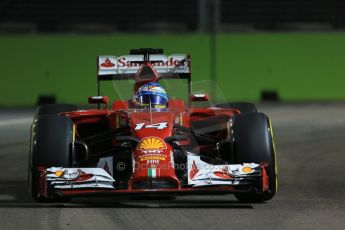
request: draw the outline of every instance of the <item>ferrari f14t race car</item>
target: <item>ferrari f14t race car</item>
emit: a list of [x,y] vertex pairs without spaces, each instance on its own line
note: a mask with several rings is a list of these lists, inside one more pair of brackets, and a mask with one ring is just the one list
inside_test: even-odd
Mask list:
[[[94,105],[95,109],[79,110],[74,105],[60,104],[43,105],[38,107],[31,129],[29,168],[29,187],[33,198],[37,201],[67,201],[76,196],[94,195],[98,196],[113,195],[136,196],[166,196],[214,194],[234,194],[240,202],[263,202],[271,199],[277,191],[277,174],[275,150],[270,120],[265,114],[258,112],[253,104],[245,102],[212,104],[207,93],[193,94],[191,80],[191,59],[189,55],[183,54],[163,55],[163,49],[135,49],[130,51],[130,55],[118,56],[99,56],[97,65],[98,69],[98,95],[89,97],[87,102]],[[116,93],[116,99],[109,101]],[[103,94],[109,90],[107,97]]]

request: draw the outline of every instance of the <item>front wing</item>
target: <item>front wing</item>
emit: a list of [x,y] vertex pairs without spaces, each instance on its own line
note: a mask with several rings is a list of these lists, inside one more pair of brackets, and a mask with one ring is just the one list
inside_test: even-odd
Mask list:
[[188,182],[184,186],[181,182],[177,188],[133,189],[128,185],[128,189],[118,188],[112,175],[112,171],[106,170],[102,168],[61,168],[57,167],[45,168],[40,168],[39,196],[48,197],[52,197],[57,195],[62,196],[74,196],[93,195],[97,196],[110,195],[177,195],[200,194],[222,194],[246,192],[252,191],[261,192],[267,191],[269,187],[268,181],[268,176],[266,170],[268,164],[264,162],[260,164],[249,163],[241,164],[215,165],[204,162],[199,156],[188,155],[187,164]]

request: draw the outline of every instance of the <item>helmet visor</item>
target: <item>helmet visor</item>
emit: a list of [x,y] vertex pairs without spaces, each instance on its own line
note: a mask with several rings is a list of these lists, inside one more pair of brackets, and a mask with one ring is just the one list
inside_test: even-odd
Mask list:
[[144,106],[148,106],[151,104],[152,107],[156,107],[165,108],[167,104],[168,101],[167,98],[157,95],[140,95],[135,98],[136,102]]

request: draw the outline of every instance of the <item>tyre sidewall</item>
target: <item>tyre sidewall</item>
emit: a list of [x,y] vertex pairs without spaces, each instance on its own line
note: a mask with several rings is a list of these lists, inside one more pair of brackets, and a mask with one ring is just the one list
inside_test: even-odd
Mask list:
[[233,127],[234,141],[234,158],[236,163],[257,163],[266,162],[269,164],[267,168],[267,173],[269,176],[269,188],[270,192],[264,195],[264,200],[270,199],[275,195],[276,191],[276,165],[275,152],[271,129],[270,123],[268,118],[265,114],[261,113],[249,113],[236,116],[235,115]]

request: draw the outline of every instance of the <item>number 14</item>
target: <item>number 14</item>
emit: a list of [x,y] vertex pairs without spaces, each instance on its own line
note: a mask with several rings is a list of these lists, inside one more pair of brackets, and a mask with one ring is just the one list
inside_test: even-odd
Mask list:
[[152,128],[156,129],[161,130],[165,128],[167,128],[167,122],[160,122],[162,123],[158,123],[149,125],[145,125],[145,123],[140,123],[136,124],[135,130],[139,130],[143,128]]

